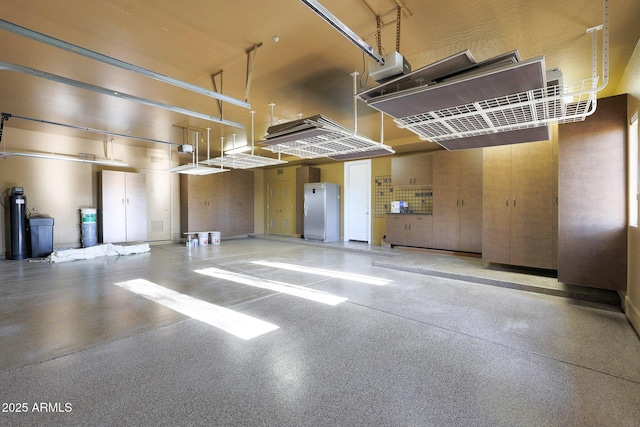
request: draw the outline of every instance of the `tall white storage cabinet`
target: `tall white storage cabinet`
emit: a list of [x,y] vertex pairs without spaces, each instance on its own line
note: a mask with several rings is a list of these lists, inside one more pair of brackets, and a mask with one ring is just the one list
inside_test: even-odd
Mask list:
[[137,173],[104,170],[99,173],[99,238],[102,243],[111,243],[143,241],[147,239],[147,220],[146,175]]

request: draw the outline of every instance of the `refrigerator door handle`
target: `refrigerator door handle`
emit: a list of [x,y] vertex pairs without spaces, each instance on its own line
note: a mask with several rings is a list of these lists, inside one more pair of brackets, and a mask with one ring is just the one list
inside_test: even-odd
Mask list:
[[307,217],[308,207],[307,200],[307,196],[305,193],[304,198],[303,209],[304,213],[304,217]]

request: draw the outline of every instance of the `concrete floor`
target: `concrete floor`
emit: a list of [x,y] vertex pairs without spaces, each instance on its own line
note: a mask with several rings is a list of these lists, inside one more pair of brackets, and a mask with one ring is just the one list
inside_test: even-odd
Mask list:
[[[567,289],[550,279],[525,273],[485,268],[479,259],[405,250],[374,248],[361,244],[314,244],[295,239],[254,238],[224,241],[221,245],[189,249],[182,245],[158,245],[146,254],[57,263],[0,260],[0,392],[2,425],[65,425],[365,426],[637,426],[640,419],[640,340],[618,307],[597,302],[555,295]],[[247,340],[167,307],[185,300],[186,296],[214,305],[198,313],[207,316],[223,307],[278,328]],[[121,286],[142,279],[160,286],[145,297]],[[347,299],[334,305],[306,299],[317,296]],[[367,278],[386,280],[386,285],[366,283]],[[292,265],[303,266],[302,272],[283,269]],[[529,286],[553,291],[530,292]],[[259,260],[286,265],[253,263]],[[241,320],[227,324],[232,330]],[[176,292],[164,295],[164,287]]]

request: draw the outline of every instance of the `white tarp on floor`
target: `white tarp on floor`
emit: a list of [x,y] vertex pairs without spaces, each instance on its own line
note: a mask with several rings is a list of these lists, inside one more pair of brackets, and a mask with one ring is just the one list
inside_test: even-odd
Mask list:
[[63,262],[77,260],[82,260],[91,259],[104,256],[115,256],[135,254],[149,252],[150,248],[149,244],[128,245],[126,246],[108,243],[106,244],[78,249],[68,249],[55,251],[48,256],[44,261],[55,262]]

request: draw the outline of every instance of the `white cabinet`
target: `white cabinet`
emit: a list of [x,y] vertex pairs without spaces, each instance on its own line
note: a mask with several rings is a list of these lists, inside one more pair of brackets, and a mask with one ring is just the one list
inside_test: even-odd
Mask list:
[[99,238],[102,243],[113,243],[143,241],[147,239],[147,217],[146,178],[144,174],[106,170],[99,173]]

